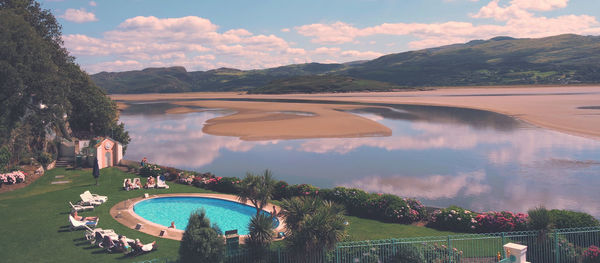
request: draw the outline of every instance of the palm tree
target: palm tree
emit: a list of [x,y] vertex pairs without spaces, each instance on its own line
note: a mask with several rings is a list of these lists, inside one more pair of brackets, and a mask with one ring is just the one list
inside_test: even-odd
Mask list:
[[273,192],[275,184],[275,180],[273,180],[271,172],[269,170],[265,170],[264,174],[260,175],[255,175],[251,173],[247,173],[245,177],[240,184],[240,189],[237,195],[240,202],[245,203],[248,201],[250,201],[256,209],[256,215],[260,215],[259,214],[268,203],[272,197]]
[[342,240],[346,234],[345,228],[344,207],[329,201],[325,201],[312,197],[295,197],[295,198],[283,200],[281,205],[282,209],[281,214],[285,218],[288,245],[292,250],[299,254],[319,253],[321,249],[332,249],[336,243]]
[[249,230],[249,234],[245,242],[254,253],[253,254],[260,258],[260,257],[265,255],[265,251],[269,246],[273,238],[273,233],[274,229],[273,220],[271,216],[262,213],[252,217],[248,226]]

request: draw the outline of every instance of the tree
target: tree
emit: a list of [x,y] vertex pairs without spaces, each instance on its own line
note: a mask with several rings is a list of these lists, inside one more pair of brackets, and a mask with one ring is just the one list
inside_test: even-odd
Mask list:
[[330,201],[324,201],[314,197],[293,197],[295,198],[283,200],[281,205],[282,209],[281,213],[285,220],[287,236],[286,241],[288,246],[299,255],[303,254],[320,253],[320,249],[333,249],[336,243],[341,241],[346,236],[344,212],[345,212],[343,207]]
[[256,215],[259,215],[262,210],[268,203],[272,197],[274,189],[275,184],[275,180],[273,180],[271,172],[269,170],[265,170],[264,174],[260,175],[255,175],[251,173],[247,173],[245,177],[240,184],[240,190],[237,195],[240,202],[245,203],[248,201],[250,201],[256,209]]
[[224,253],[224,242],[222,237],[212,228],[204,210],[197,210],[191,214],[186,228],[182,238],[179,251],[180,261],[185,263],[190,262],[196,262],[217,263],[223,261]]
[[[55,134],[67,138],[71,137],[71,132],[80,133],[85,130],[88,138],[95,136],[112,136],[126,147],[130,139],[122,124],[118,124],[118,114],[115,103],[99,88],[93,84],[88,75],[74,62],[75,58],[69,55],[63,44],[60,25],[50,11],[42,9],[39,4],[33,0],[0,0],[0,75],[0,104],[3,108],[0,112],[0,146],[7,145],[12,152],[13,163],[23,156],[42,156],[39,152],[57,153],[53,143],[48,143],[47,134]],[[92,121],[95,125],[94,133],[89,134]]]
[[261,213],[252,217],[249,223],[248,230],[249,228],[249,234],[245,241],[252,254],[254,262],[262,261],[268,255],[268,251],[271,241],[272,243],[274,230],[273,219],[272,217],[266,214]]

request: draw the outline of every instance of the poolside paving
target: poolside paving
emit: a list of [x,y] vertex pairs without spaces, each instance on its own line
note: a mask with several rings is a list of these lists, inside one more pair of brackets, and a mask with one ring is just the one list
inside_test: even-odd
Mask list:
[[[115,220],[129,228],[137,230],[144,233],[158,237],[181,241],[184,230],[169,228],[149,221],[136,214],[133,210],[134,205],[138,202],[147,199],[162,197],[190,196],[197,197],[205,197],[221,199],[238,202],[237,196],[224,194],[186,193],[176,193],[172,194],[168,194],[152,195],[145,199],[143,195],[139,197],[125,200],[114,205],[110,210],[110,214]],[[277,217],[280,223],[275,232],[284,232],[285,224],[282,217]],[[269,204],[264,210],[268,212],[272,212],[273,204]],[[244,243],[245,236],[240,236],[240,243]],[[160,236],[161,230],[166,230],[166,235]],[[278,212],[282,210],[279,206],[275,206]],[[141,229],[136,229],[137,225],[141,223]],[[252,205],[249,201],[245,204],[252,206]]]

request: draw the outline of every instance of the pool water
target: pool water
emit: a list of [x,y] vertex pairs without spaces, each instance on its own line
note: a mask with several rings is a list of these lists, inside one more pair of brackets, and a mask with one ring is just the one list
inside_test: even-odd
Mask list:
[[[252,217],[256,212],[255,208],[247,205],[231,201],[213,198],[199,197],[162,197],[145,200],[138,203],[134,206],[134,212],[145,219],[158,224],[168,227],[173,220],[177,229],[185,230],[190,214],[198,209],[204,209],[208,218],[210,219],[211,224],[216,223],[223,232],[237,229],[240,235],[248,235],[248,225]],[[274,219],[274,225],[276,228],[279,224],[277,219]],[[263,213],[269,214],[267,211]]]

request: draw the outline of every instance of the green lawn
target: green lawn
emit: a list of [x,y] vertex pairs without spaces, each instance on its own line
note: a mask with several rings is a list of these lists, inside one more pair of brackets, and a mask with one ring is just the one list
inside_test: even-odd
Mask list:
[[[180,242],[154,237],[128,228],[115,221],[109,214],[109,209],[115,204],[126,199],[140,196],[144,193],[154,194],[183,192],[187,193],[210,192],[199,188],[169,182],[170,189],[160,189],[125,191],[121,189],[123,178],[136,176],[112,168],[102,169],[98,187],[94,185],[95,181],[91,174],[91,170],[67,170],[59,168],[49,171],[42,177],[27,187],[0,195],[0,262],[112,262],[116,260],[124,262],[140,261],[155,258],[176,258]],[[93,211],[82,213],[82,215],[101,217],[98,227],[112,229],[131,238],[140,238],[143,243],[157,240],[158,250],[135,258],[127,257],[122,254],[107,254],[101,249],[90,245],[84,238],[84,231],[69,231],[68,226],[69,201],[75,202],[80,200],[79,194],[88,189],[93,193],[110,196],[108,202],[99,206]],[[450,232],[443,232],[424,227],[386,223],[354,217],[348,217],[350,240],[356,240],[445,235],[454,234]],[[64,179],[72,182],[67,184],[51,184],[52,181],[63,181]],[[55,179],[56,175],[63,175],[65,178]]]

